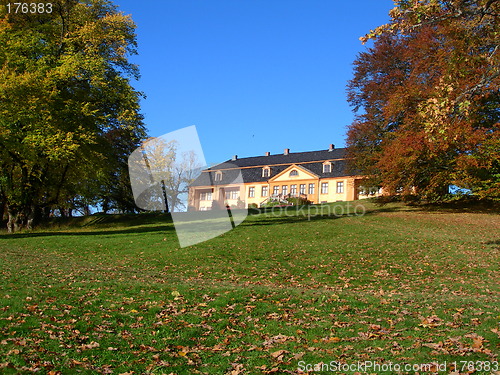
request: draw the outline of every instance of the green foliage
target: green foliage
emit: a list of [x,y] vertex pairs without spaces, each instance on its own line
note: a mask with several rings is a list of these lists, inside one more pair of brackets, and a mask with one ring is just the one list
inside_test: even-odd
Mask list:
[[115,6],[105,0],[54,2],[54,12],[50,14],[0,14],[0,67],[0,166],[2,199],[7,202],[11,230],[24,226],[30,226],[37,212],[61,206],[71,207],[75,198],[92,205],[108,190],[124,192],[126,156],[145,134],[139,109],[139,93],[131,87],[129,79],[138,76],[137,67],[127,61],[128,55],[135,52],[136,46],[133,21],[129,17],[117,12]]
[[270,201],[272,200],[268,201],[263,205],[261,206],[264,207],[268,207],[283,206],[284,204],[282,202],[278,201]]
[[289,203],[295,206],[306,205],[311,205],[309,204],[313,203],[306,198],[302,197],[290,197],[288,198],[287,199],[288,203]]

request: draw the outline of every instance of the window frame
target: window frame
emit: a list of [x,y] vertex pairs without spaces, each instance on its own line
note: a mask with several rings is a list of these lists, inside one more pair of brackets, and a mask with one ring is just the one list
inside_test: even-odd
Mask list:
[[255,186],[250,186],[252,187],[249,187],[248,193],[248,197],[251,198],[255,198]]
[[230,190],[226,191],[225,198],[227,200],[237,200],[239,197],[240,191],[237,189],[233,189],[235,190]]
[[205,192],[201,192],[200,195],[200,201],[212,201],[213,199],[213,192],[209,191]]
[[325,194],[323,195],[329,194],[329,183],[327,182],[322,182],[321,185],[321,194]]
[[344,193],[344,181],[337,181],[336,188],[336,192],[337,194],[341,194]]

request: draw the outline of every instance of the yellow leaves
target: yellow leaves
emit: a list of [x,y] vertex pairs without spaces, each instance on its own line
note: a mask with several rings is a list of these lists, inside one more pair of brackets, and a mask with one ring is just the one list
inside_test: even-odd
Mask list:
[[285,350],[279,350],[272,353],[271,354],[271,355],[274,359],[278,361],[282,361],[284,355],[290,353],[289,351]]
[[480,337],[474,337],[473,340],[472,348],[476,349],[480,349],[484,346],[483,345],[484,338],[479,336]]
[[79,148],[80,146],[79,141],[78,143],[74,132],[65,132],[61,131],[50,134],[50,131],[36,130],[26,136],[23,142],[27,146],[44,152],[50,160],[71,159]]
[[84,344],[80,346],[81,351],[82,350],[86,350],[98,348],[100,345],[100,344],[94,341],[90,341],[92,342],[88,344]]
[[178,300],[182,297],[181,296],[180,292],[176,291],[172,291],[171,294],[174,298],[174,300]]
[[427,347],[428,347],[432,349],[437,350],[441,349],[443,346],[443,342],[439,341],[441,342],[435,343],[425,343],[421,345]]
[[244,365],[239,363],[232,363],[232,368],[228,374],[231,375],[239,375],[244,373],[245,371]]
[[386,32],[393,32],[396,26],[395,24],[385,24],[378,27],[374,30],[372,30],[364,36],[360,37],[359,40],[364,44],[371,39],[374,39],[379,36]]
[[419,326],[426,328],[433,328],[439,326],[443,324],[443,320],[435,315],[431,315],[433,316],[423,318],[420,323]]
[[324,342],[333,343],[337,343],[341,341],[341,338],[333,336],[331,336],[329,337],[324,339]]

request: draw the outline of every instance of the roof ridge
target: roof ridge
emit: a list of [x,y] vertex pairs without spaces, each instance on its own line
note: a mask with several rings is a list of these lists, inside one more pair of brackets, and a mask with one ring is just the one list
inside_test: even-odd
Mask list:
[[[332,152],[340,150],[344,150],[347,149],[343,147],[341,148],[335,148],[331,151],[327,149],[318,150],[306,151],[294,152],[290,152],[287,154],[280,153],[265,155],[252,156],[244,157],[238,157],[237,160],[241,160],[255,158],[267,157],[280,156],[286,156],[293,155],[310,153],[319,152]],[[224,162],[230,161],[234,161],[235,160],[229,159],[228,160]],[[223,163],[218,163],[221,164]]]

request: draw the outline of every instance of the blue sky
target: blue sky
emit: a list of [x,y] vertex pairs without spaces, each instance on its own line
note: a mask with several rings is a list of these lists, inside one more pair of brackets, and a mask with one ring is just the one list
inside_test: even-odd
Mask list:
[[130,59],[140,67],[141,79],[133,84],[148,97],[142,101],[142,110],[150,136],[157,136],[191,125],[196,125],[207,162],[214,163],[226,160],[236,154],[240,157],[263,155],[267,151],[281,154],[284,148],[290,148],[292,152],[326,149],[331,142],[338,147],[344,147],[346,127],[354,118],[346,99],[346,83],[352,76],[352,64],[358,53],[366,49],[358,39],[370,30],[388,21],[388,11],[394,6],[390,0],[366,0],[350,1],[328,0],[165,0],[159,1],[115,0],[121,12],[131,15],[137,26],[138,54]]

